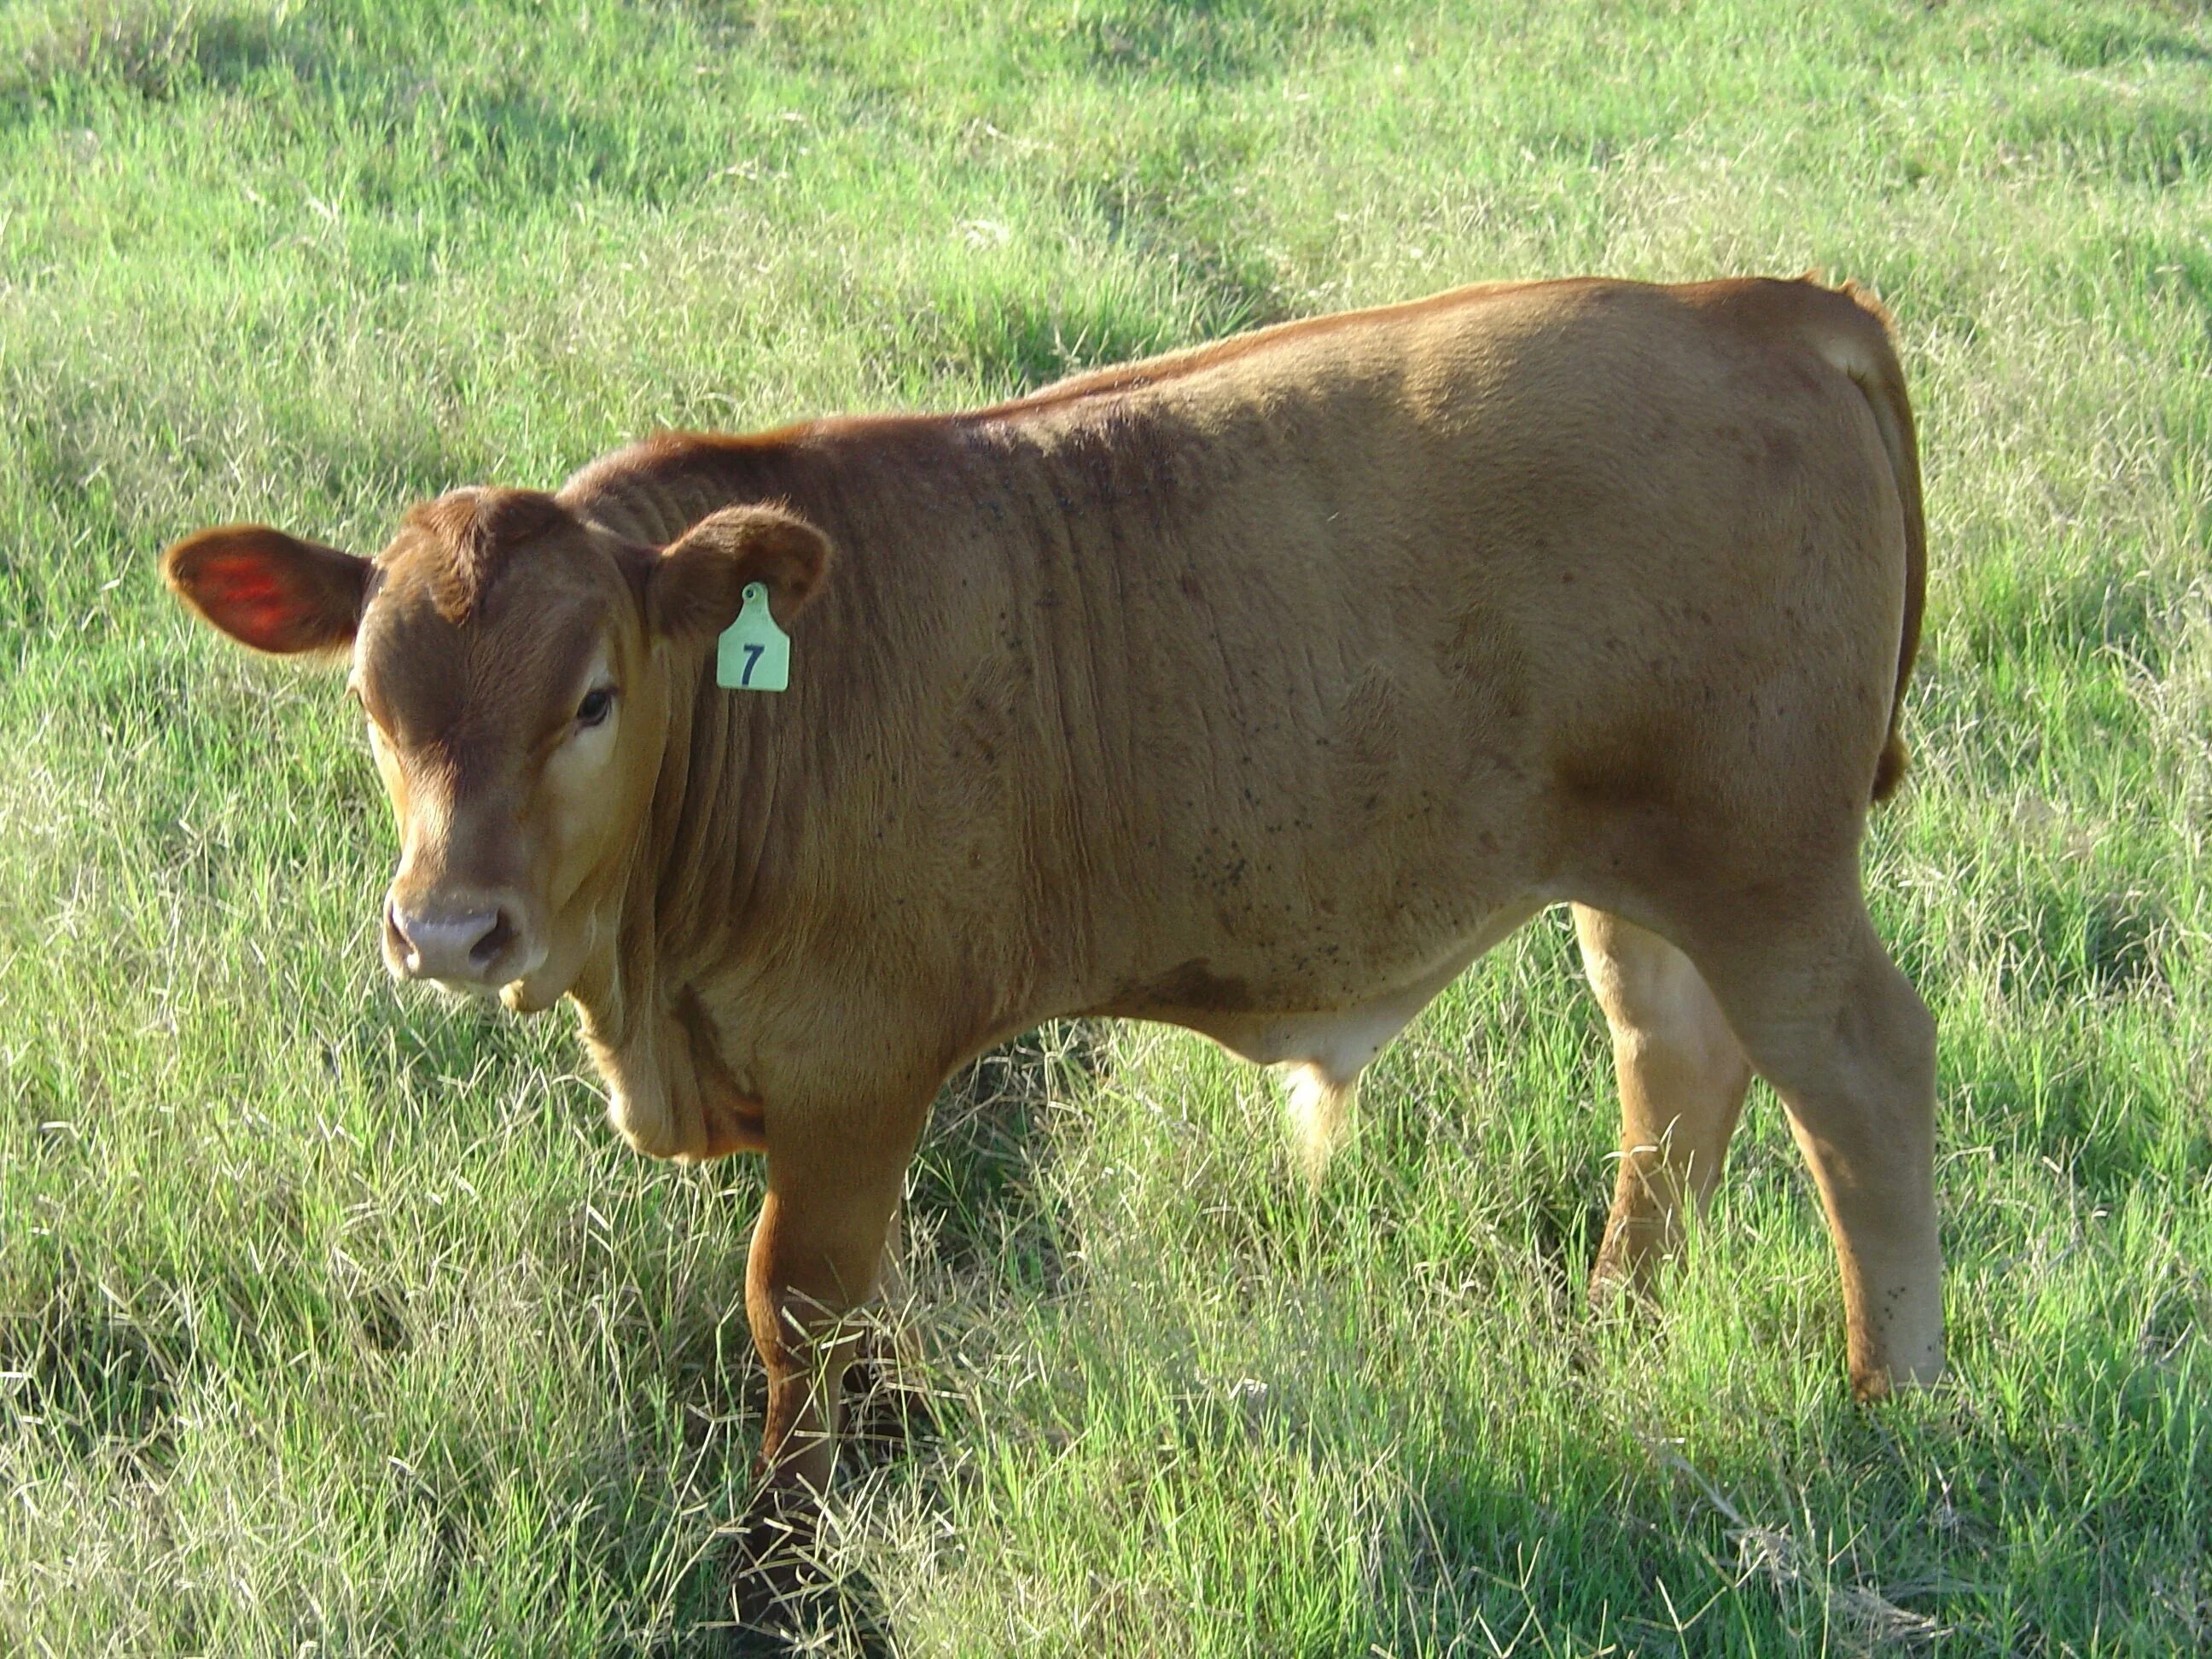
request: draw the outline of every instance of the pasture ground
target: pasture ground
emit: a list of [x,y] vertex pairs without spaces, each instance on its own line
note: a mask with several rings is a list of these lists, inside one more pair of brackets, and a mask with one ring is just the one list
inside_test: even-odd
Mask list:
[[0,1651],[27,1654],[670,1654],[713,1650],[758,1404],[738,1297],[757,1171],[653,1167],[616,1144],[563,1015],[520,1025],[387,986],[370,933],[390,830],[337,683],[255,663],[186,624],[155,580],[157,548],[201,524],[256,517],[368,550],[409,501],[467,480],[537,483],[656,425],[747,428],[840,409],[954,405],[1242,325],[1503,276],[1598,270],[1664,279],[1826,267],[1893,302],[1923,423],[1934,573],[1908,793],[1876,823],[1867,858],[1880,925],[1939,1015],[1952,1381],[1879,1412],[1849,1401],[1831,1250],[1774,1102],[1756,1095],[1723,1197],[1651,1330],[1592,1322],[1581,1304],[1614,1133],[1607,1054],[1560,917],[1534,924],[1448,993],[1370,1075],[1364,1132],[1316,1198],[1294,1176],[1271,1082],[1178,1034],[1057,1028],[985,1060],[949,1093],[913,1184],[936,1427],[851,1461],[830,1548],[845,1590],[798,1638],[810,1650],[1204,1656],[1852,1652],[1899,1643],[1964,1653],[2164,1653],[2212,1644],[2212,24],[2195,4],[2001,0],[1424,5],[1410,0],[1059,0],[611,4],[15,0],[0,11]]

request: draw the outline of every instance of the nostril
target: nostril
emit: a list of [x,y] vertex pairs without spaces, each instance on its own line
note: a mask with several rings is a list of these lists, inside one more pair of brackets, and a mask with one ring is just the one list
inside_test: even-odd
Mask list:
[[384,918],[389,941],[394,946],[396,953],[404,959],[414,957],[415,948],[404,925],[404,918],[393,902],[388,899]]
[[515,939],[515,931],[503,906],[495,912],[491,926],[470,950],[471,963],[481,969],[488,968],[507,952]]

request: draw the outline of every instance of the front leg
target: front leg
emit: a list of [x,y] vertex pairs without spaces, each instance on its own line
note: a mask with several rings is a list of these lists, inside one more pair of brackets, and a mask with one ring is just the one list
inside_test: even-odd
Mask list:
[[818,1507],[833,1471],[842,1407],[841,1382],[866,1325],[863,1307],[878,1288],[878,1269],[926,1103],[867,1121],[799,1119],[787,1134],[771,1129],[768,1157],[769,1188],[754,1234],[748,1267],[747,1308],[750,1328],[768,1374],[769,1395],[758,1465],[762,1483],[752,1518],[803,1528]]

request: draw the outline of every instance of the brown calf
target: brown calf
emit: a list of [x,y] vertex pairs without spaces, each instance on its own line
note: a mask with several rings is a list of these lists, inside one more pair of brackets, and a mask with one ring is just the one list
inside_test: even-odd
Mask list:
[[[1850,291],[1759,279],[1668,289],[1598,281],[1492,287],[1257,332],[955,416],[829,420],[749,438],[665,434],[591,465],[554,495],[465,489],[415,509],[374,562],[258,527],[209,530],[169,550],[164,569],[187,605],[267,652],[347,653],[402,844],[382,936],[393,973],[489,990],[519,1011],[573,999],[621,1132],[656,1157],[766,1152],[769,1187],[750,1255],[747,1311],[770,1379],[762,1455],[771,1492],[819,1492],[832,1469],[848,1312],[874,1291],[904,1171],[935,1090],[968,1057],[1050,1016],[1091,1013],[1173,1021],[1291,1075],[1293,1119],[1317,1176],[1363,1068],[1432,995],[1541,906],[1570,901],[1620,1067],[1623,1152],[1596,1284],[1646,1280],[1715,1182],[1752,1073],[1774,1084],[1821,1189],[1841,1267],[1851,1379],[1869,1396],[1942,1368],[1930,1018],[1869,927],[1856,860],[1869,805],[1901,775],[1897,714],[1918,636],[1924,554],[1912,421],[1881,313]],[[789,690],[721,690],[712,653],[755,582],[793,639]]]

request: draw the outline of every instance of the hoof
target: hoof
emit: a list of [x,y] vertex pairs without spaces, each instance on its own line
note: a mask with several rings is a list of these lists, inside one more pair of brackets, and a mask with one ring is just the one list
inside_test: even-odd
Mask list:
[[738,1530],[738,1548],[732,1566],[732,1587],[737,1612],[749,1624],[783,1626],[804,1613],[811,1595],[829,1582],[819,1557],[819,1505],[811,1493],[769,1487],[757,1496]]

